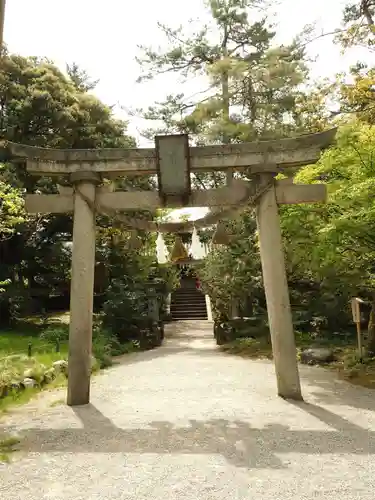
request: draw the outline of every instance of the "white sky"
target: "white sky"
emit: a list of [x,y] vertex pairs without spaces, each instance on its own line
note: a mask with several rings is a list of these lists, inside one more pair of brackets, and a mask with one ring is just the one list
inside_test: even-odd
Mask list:
[[[10,51],[25,55],[45,56],[53,60],[63,70],[66,63],[76,62],[95,79],[101,79],[94,93],[106,104],[115,105],[117,116],[126,117],[121,107],[143,107],[163,99],[166,95],[180,90],[177,80],[171,76],[144,84],[135,84],[140,69],[134,59],[138,52],[137,45],[162,45],[164,40],[158,31],[156,23],[160,21],[174,27],[186,23],[190,18],[205,20],[204,0],[141,0],[137,2],[126,0],[107,0],[103,2],[96,0],[7,0],[4,38]],[[316,22],[320,31],[331,31],[340,25],[343,6],[347,0],[280,0],[279,5],[275,7],[278,39],[286,43],[307,24]],[[338,47],[333,45],[331,36],[309,45],[309,53],[317,58],[312,69],[315,77],[330,76],[344,70],[359,59],[369,60],[369,55],[358,50],[348,51],[345,56],[341,55]],[[147,146],[145,140],[139,137],[137,131],[148,126],[139,119],[132,119],[128,131],[138,138],[138,146]],[[196,84],[191,84],[187,94],[192,94],[197,91]]]

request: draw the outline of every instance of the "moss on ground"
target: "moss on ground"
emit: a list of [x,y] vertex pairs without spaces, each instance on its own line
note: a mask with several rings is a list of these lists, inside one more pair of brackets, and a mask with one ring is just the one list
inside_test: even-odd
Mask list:
[[4,462],[9,463],[11,454],[17,451],[17,446],[20,442],[19,438],[14,437],[11,436],[0,439],[0,462]]

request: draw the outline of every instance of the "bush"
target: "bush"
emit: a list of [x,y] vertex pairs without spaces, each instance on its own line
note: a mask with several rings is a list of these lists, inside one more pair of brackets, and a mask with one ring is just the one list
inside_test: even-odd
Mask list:
[[92,350],[93,354],[98,362],[100,368],[104,368],[112,365],[112,357],[111,359],[112,351],[112,338],[108,330],[103,329],[100,325],[94,325],[93,332],[93,337]]
[[139,331],[142,324],[148,319],[147,302],[146,292],[140,286],[130,290],[128,284],[115,279],[109,288],[107,295],[107,299],[103,307],[103,326],[113,332],[121,345],[133,340],[137,340]]
[[[93,329],[92,351],[98,363],[98,368],[105,368],[112,365],[112,356],[119,356],[126,353],[133,352],[139,349],[139,346],[136,341],[130,341],[123,343],[114,335],[112,333],[111,329],[104,327],[101,322],[94,322]],[[49,327],[41,333],[40,338],[53,345],[54,345],[58,342],[67,342],[69,338],[69,325],[58,325]]]
[[231,354],[236,354],[248,357],[255,358],[263,358],[272,359],[272,348],[270,338],[260,338],[256,339],[252,338],[241,338],[225,344],[221,346],[222,350]]
[[122,345],[122,350],[123,350],[122,354],[126,354],[135,352],[139,350],[139,343],[136,341],[132,341]]
[[246,338],[256,338],[269,337],[269,329],[266,318],[262,316],[257,316],[258,317],[232,319],[227,321],[215,321],[214,326],[214,335],[218,345],[222,345],[226,343],[231,342],[237,339]]
[[93,353],[99,364],[100,368],[105,368],[113,365],[112,358],[114,356],[119,356],[123,354],[134,352],[139,350],[139,345],[136,341],[132,341],[122,344],[120,342],[112,333],[109,329],[105,328],[100,324],[95,324],[93,331]]
[[58,342],[67,342],[69,338],[69,325],[54,325],[47,328],[40,334],[40,339],[44,340],[49,343],[54,344]]

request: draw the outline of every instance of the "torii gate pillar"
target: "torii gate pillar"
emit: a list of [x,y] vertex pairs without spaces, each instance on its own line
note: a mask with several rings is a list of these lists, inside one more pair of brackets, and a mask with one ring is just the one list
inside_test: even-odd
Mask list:
[[[303,400],[296,356],[296,347],[287,280],[280,223],[275,186],[271,186],[259,199],[256,208],[258,232],[259,236],[260,252],[270,331],[277,383],[278,395],[286,399]],[[265,174],[261,180],[266,182],[269,180]]]
[[92,337],[93,296],[95,261],[95,213],[79,193],[86,197],[94,204],[95,202],[96,187],[100,182],[100,176],[93,172],[76,172],[71,175],[71,180],[74,185],[74,209],[71,284],[70,321],[68,372],[68,385],[67,404],[72,406],[88,404],[90,399],[90,388]]

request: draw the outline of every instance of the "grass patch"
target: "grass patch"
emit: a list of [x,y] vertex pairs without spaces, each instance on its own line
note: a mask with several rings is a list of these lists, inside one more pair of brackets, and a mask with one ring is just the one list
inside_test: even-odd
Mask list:
[[1,439],[0,442],[0,462],[7,462],[7,464],[10,460],[10,454],[16,451],[17,451],[16,445],[17,446],[20,442],[19,438],[14,437],[6,437],[8,438]]
[[[22,405],[28,402],[40,391],[66,386],[67,380],[65,375],[57,376],[52,366],[55,361],[68,359],[69,313],[61,313],[48,316],[44,315],[29,317],[18,321],[14,328],[0,331],[0,413],[5,412],[14,406]],[[98,320],[93,328],[93,360],[92,371],[94,375],[101,369],[111,366],[113,357],[139,350],[139,346],[132,342],[122,345],[112,336],[110,332],[102,329]],[[22,382],[27,378],[32,379],[29,383],[35,382],[35,386],[24,389]]]
[[353,345],[343,347],[335,350],[336,361],[327,366],[331,369],[335,370],[339,377],[339,378],[347,381],[353,384],[373,389],[375,389],[375,357],[369,357],[365,356],[361,359],[359,358],[358,353],[357,346]]
[[52,366],[53,362],[61,359],[65,359],[67,355],[67,351],[58,353],[54,352],[40,352],[31,357],[24,354],[21,349],[18,354],[9,354],[0,358],[0,387],[1,395],[5,395],[5,390],[11,386],[17,389],[17,384],[21,382],[25,378],[30,378],[36,381],[39,386],[46,382],[45,377],[45,373]]
[[[19,325],[17,328],[10,330],[6,330],[0,331],[0,358],[14,354],[22,354],[27,356],[29,352],[29,347],[31,350],[31,354],[36,357],[41,356],[41,360],[49,355],[57,355],[56,351],[57,345],[49,342],[44,339],[39,337],[41,333],[41,329],[36,330],[24,328],[20,329]],[[67,352],[67,341],[59,343],[60,352]]]
[[[67,331],[68,327],[65,322],[66,314],[61,319],[54,317],[46,319],[45,315],[21,319],[14,328],[0,331],[0,413],[6,412],[10,407],[22,405],[28,402],[43,389],[50,389],[66,385],[66,378],[62,375],[55,378],[54,373],[46,379],[46,371],[51,368],[54,362],[63,359],[67,359],[68,349],[66,338],[61,342],[52,342],[47,338],[43,338],[43,334],[46,330]],[[24,378],[30,378],[36,381],[35,387],[30,387],[20,390],[20,384]]]
[[0,399],[0,413],[6,413],[10,407],[19,406],[27,403],[41,390],[36,387],[34,388],[28,388],[23,391],[14,391],[4,397]]
[[36,396],[41,392],[46,391],[52,390],[68,386],[66,377],[62,374],[60,374],[52,381],[48,384],[42,387],[38,386],[31,388],[27,388],[22,391],[14,391],[2,398],[0,398],[0,414],[6,413],[11,409],[15,407],[21,406],[28,403]]

